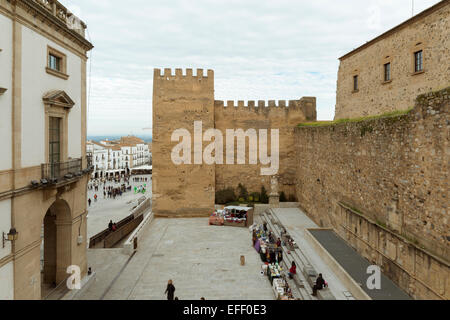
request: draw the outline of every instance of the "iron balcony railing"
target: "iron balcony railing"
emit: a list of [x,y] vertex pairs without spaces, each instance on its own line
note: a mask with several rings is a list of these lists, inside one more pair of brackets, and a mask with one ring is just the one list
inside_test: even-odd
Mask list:
[[59,180],[66,179],[70,179],[74,177],[81,176],[85,174],[92,169],[92,156],[88,155],[86,159],[87,168],[83,170],[82,163],[82,158],[74,159],[68,161],[62,162],[50,163],[42,164],[41,167],[42,174],[42,178],[52,183],[58,182]]

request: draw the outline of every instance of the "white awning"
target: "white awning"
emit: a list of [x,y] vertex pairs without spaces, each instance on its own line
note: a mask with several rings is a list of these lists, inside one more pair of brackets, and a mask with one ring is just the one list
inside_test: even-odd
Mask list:
[[235,209],[233,210],[244,211],[250,211],[248,210],[253,209],[252,207],[248,207],[236,206],[229,206],[224,208],[224,209],[231,210]]
[[144,166],[135,167],[130,170],[152,170],[152,165],[142,165]]

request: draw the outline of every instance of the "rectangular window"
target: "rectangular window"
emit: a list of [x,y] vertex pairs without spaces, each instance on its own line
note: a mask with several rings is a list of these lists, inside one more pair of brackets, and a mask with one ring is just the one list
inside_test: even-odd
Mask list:
[[358,75],[355,75],[353,78],[353,91],[357,91],[359,90],[358,79]]
[[60,154],[61,154],[60,145],[60,129],[61,119],[56,117],[50,117],[49,120],[49,162],[52,163],[59,163],[61,159]]
[[419,72],[423,71],[423,51],[421,50],[419,51],[414,53],[415,59],[415,72]]
[[386,63],[384,66],[384,81],[390,81],[391,79],[391,65],[390,63]]
[[53,48],[48,46],[47,49],[47,59],[46,68],[45,68],[47,73],[60,78],[66,80],[70,77],[67,73],[67,57],[64,53]]
[[49,54],[48,61],[48,66],[49,68],[54,70],[62,72],[61,71],[61,58],[56,56],[52,54]]

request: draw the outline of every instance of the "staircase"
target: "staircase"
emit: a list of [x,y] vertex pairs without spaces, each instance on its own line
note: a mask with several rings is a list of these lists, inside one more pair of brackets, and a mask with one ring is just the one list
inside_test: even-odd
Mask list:
[[[290,282],[289,285],[295,284],[295,287],[299,293],[301,300],[337,300],[328,288],[317,291],[317,297],[312,296],[312,288],[318,275],[314,268],[297,244],[294,248],[288,248],[286,243],[282,242],[283,257],[282,266],[285,270],[289,270],[293,260],[297,267],[297,273]],[[261,224],[266,222],[268,228],[276,237],[281,239],[281,231],[284,227],[279,219],[272,209],[268,209],[260,215],[254,221]]]

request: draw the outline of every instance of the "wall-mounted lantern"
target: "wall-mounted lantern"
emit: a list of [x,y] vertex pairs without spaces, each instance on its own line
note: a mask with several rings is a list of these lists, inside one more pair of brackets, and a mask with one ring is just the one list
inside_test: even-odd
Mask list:
[[8,234],[5,235],[4,231],[2,234],[3,249],[5,246],[5,241],[16,241],[18,237],[18,233],[15,228],[11,228]]

